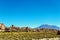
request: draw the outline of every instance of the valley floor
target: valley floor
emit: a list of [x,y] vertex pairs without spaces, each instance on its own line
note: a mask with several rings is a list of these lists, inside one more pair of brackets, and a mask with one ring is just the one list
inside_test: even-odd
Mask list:
[[36,32],[0,32],[0,40],[60,40],[60,35],[56,35],[55,33],[47,33],[49,32],[46,33],[42,32],[44,33]]

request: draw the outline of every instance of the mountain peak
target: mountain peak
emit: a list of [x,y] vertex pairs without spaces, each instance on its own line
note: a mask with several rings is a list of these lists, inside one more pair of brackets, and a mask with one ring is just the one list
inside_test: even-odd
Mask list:
[[39,28],[44,28],[53,29],[60,30],[60,28],[58,26],[46,24],[44,24],[38,27]]

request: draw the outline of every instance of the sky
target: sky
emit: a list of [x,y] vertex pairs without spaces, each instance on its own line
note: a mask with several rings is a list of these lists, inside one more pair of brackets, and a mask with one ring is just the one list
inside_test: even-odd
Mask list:
[[4,23],[7,27],[11,26],[12,24],[18,27],[23,27],[28,26],[33,28],[36,27],[40,26],[42,24],[47,24],[56,25],[60,27],[60,0],[0,0],[0,23]]

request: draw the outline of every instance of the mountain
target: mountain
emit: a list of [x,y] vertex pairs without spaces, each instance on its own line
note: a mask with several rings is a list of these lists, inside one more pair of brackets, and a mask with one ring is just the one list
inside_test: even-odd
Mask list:
[[44,28],[53,29],[60,30],[60,28],[58,26],[52,25],[44,24],[38,27],[39,28]]

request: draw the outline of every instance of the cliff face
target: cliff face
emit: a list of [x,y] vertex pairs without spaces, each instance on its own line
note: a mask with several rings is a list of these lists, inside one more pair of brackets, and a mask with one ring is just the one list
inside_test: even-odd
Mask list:
[[5,31],[5,25],[4,24],[0,24],[0,31]]

